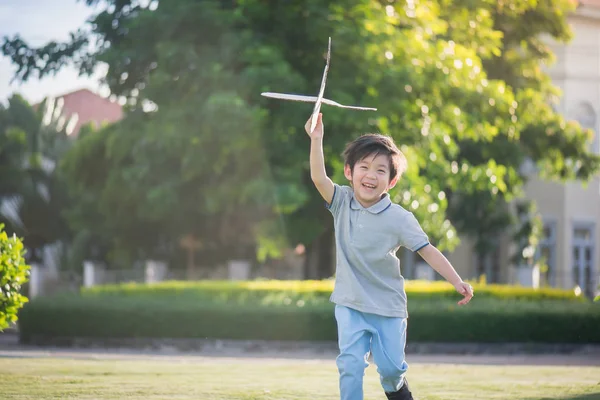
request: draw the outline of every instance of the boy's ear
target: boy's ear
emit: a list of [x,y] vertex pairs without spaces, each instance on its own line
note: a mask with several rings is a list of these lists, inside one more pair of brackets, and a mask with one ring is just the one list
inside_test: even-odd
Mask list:
[[399,179],[397,176],[396,178],[392,179],[389,184],[388,186],[388,190],[390,190],[395,187],[395,186],[397,183]]
[[349,165],[347,163],[344,167],[344,174],[347,179],[351,182],[352,180],[352,171]]

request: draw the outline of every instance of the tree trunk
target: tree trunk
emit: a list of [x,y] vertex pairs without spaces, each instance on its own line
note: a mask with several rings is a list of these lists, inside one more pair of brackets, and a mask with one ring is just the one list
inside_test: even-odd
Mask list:
[[485,254],[480,252],[477,253],[477,258],[476,273],[477,279],[480,279],[485,273]]
[[306,255],[304,265],[304,279],[325,279],[334,275],[334,235],[333,228],[327,228],[324,232],[317,237],[306,249]]
[[498,283],[499,279],[500,271],[499,255],[498,248],[496,248],[488,253],[477,253],[477,263],[476,270],[478,279],[483,275],[485,275],[485,279],[487,283]]

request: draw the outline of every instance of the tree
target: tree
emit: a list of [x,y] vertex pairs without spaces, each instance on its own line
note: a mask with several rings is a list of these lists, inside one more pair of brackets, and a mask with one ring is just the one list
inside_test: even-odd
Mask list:
[[182,104],[191,101],[189,97],[169,104],[161,103],[161,112],[149,114],[134,111],[122,122],[98,131],[82,135],[74,149],[65,156],[61,166],[71,185],[72,195],[79,200],[68,214],[75,231],[87,232],[86,246],[95,241],[103,248],[96,256],[123,266],[141,258],[171,259],[176,256],[180,240],[192,234],[201,244],[205,263],[211,264],[224,261],[223,256],[247,258],[255,257],[254,240],[256,226],[269,212],[271,189],[263,179],[265,166],[254,114],[235,96],[215,96],[196,100],[194,108]]
[[[535,211],[535,205],[519,200],[514,208],[508,205],[522,196],[522,188],[529,177],[521,168],[525,162],[532,161],[538,165],[543,178],[560,181],[572,179],[589,180],[599,169],[598,157],[587,151],[592,132],[572,123],[566,123],[563,117],[553,111],[552,106],[556,103],[559,93],[542,67],[554,62],[554,56],[548,46],[550,40],[566,44],[573,36],[566,17],[577,6],[569,0],[515,2],[505,4],[494,1],[477,2],[478,13],[469,12],[473,1],[445,1],[442,16],[449,24],[448,36],[475,49],[481,44],[471,39],[475,32],[475,25],[481,24],[481,17],[489,16],[488,22],[501,41],[498,51],[480,53],[483,68],[489,78],[505,82],[515,95],[516,106],[512,113],[517,125],[487,143],[460,142],[461,157],[471,165],[484,163],[491,158],[511,172],[508,189],[494,194],[486,190],[465,192],[464,187],[452,191],[449,215],[460,231],[474,238],[476,251],[479,256],[478,273],[485,273],[493,253],[498,250],[500,236],[512,229],[518,245],[514,260],[517,264],[532,263],[533,252],[523,253],[524,247],[535,247],[540,229],[539,217]],[[522,213],[518,211],[522,207],[530,211]]]
[[0,187],[0,202],[4,204],[0,216],[0,221],[7,225],[8,230],[23,238],[29,254],[30,261],[41,261],[41,249],[46,245],[69,238],[70,232],[61,212],[69,206],[62,177],[54,167],[71,144],[67,133],[69,125],[52,100],[44,101],[35,111],[19,94],[9,98],[8,107],[0,109],[0,138],[0,164],[2,177]]
[[[223,34],[218,41],[206,41],[207,32],[219,32],[231,26],[231,16],[217,7],[203,7],[199,13],[199,6],[190,2],[176,5],[164,10],[168,25],[163,26],[167,33],[173,23],[202,27],[183,42],[180,35],[156,37],[156,24],[162,18],[149,10],[138,10],[126,43],[112,47],[103,57],[120,61],[134,54],[150,63],[143,66],[135,64],[132,70],[117,72],[133,79],[143,79],[132,86],[123,82],[124,92],[130,100],[128,116],[122,121],[97,132],[87,132],[63,161],[63,168],[69,179],[74,196],[80,200],[70,213],[70,220],[76,231],[85,232],[84,247],[94,240],[102,244],[101,256],[121,265],[129,265],[134,260],[148,257],[174,260],[182,253],[176,249],[190,238],[199,243],[203,263],[210,265],[223,262],[230,258],[256,258],[256,236],[268,230],[275,196],[261,138],[263,112],[247,102],[243,91],[245,77],[236,76],[228,66],[235,62],[232,46],[239,46],[238,40]],[[134,76],[138,68],[153,70],[150,75]],[[151,47],[140,46],[148,38],[155,41]],[[137,52],[130,46],[139,47]]]
[[[70,42],[32,49],[18,36],[5,39],[1,50],[18,66],[17,78],[22,80],[51,73],[74,59],[84,73],[100,61],[109,65],[106,81],[114,94],[128,97],[132,105],[126,128],[98,140],[110,155],[111,168],[137,171],[136,183],[155,175],[158,180],[129,189],[123,180],[105,179],[113,184],[112,192],[129,194],[111,197],[124,220],[150,189],[176,184],[179,180],[170,175],[144,174],[170,159],[167,155],[139,150],[159,143],[173,149],[167,154],[185,155],[191,142],[185,128],[199,125],[198,140],[217,140],[211,151],[213,165],[224,161],[240,135],[223,142],[218,116],[225,114],[230,120],[250,121],[252,142],[241,142],[251,150],[258,144],[265,163],[255,176],[261,183],[253,193],[274,193],[272,201],[260,202],[281,219],[266,211],[247,226],[262,226],[253,230],[263,244],[279,243],[277,226],[283,226],[289,243],[307,243],[308,260],[319,267],[307,269],[307,278],[331,276],[332,228],[320,197],[310,182],[304,122],[310,112],[310,105],[283,103],[259,97],[261,90],[313,93],[320,82],[327,36],[333,36],[333,55],[327,95],[342,102],[378,106],[379,112],[371,115],[331,109],[325,111],[327,169],[341,183],[343,167],[339,156],[346,141],[368,129],[390,134],[402,145],[411,166],[391,196],[417,215],[433,241],[443,249],[452,249],[459,241],[447,214],[461,231],[489,238],[508,227],[511,215],[499,212],[484,223],[474,225],[470,213],[461,212],[457,205],[473,205],[480,216],[517,197],[524,181],[518,170],[527,156],[559,177],[584,179],[598,170],[598,158],[585,151],[586,134],[576,126],[566,126],[547,104],[548,86],[535,86],[518,67],[502,77],[492,68],[498,59],[534,67],[534,51],[520,61],[513,43],[535,43],[537,35],[544,32],[561,39],[550,23],[567,11],[564,0],[555,0],[541,7],[535,2],[510,2],[501,7],[495,2],[446,1],[412,2],[405,4],[363,0],[286,2],[249,0],[244,2],[188,1],[152,3],[145,7],[134,1],[86,1],[107,6],[91,20],[92,33],[78,32]],[[163,201],[133,219],[157,222],[165,204],[186,204],[183,192],[162,189]],[[186,206],[171,216],[177,225],[224,213],[223,208],[210,208],[212,192],[207,190],[201,213],[189,214]],[[200,171],[205,165],[193,163],[183,170],[197,178],[198,186],[211,180]],[[218,187],[230,194],[239,192],[239,181],[221,180]],[[521,29],[531,14],[537,17],[535,29]],[[154,115],[142,112],[145,103],[159,108]],[[551,138],[540,137],[548,128],[556,132]],[[172,132],[170,147],[161,138]],[[233,104],[239,104],[236,113],[226,114]],[[98,46],[85,46],[93,38],[98,40]],[[174,193],[167,203],[163,193]],[[107,232],[117,232],[116,225],[107,228]],[[209,122],[201,126],[198,115]]]

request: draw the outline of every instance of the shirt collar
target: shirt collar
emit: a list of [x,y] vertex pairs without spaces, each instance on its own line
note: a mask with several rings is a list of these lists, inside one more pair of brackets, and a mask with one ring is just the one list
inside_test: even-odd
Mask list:
[[366,210],[373,214],[378,214],[382,212],[388,208],[391,204],[391,200],[389,194],[385,193],[379,201],[373,205],[367,208],[363,207],[355,198],[353,194],[350,205],[353,210]]

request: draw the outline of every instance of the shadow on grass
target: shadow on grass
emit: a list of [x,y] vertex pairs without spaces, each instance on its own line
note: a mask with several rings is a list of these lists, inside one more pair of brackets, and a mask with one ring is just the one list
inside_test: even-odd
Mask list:
[[533,398],[529,398],[525,400],[600,400],[600,392],[596,393],[594,393],[588,394],[578,395],[567,397],[553,397]]

